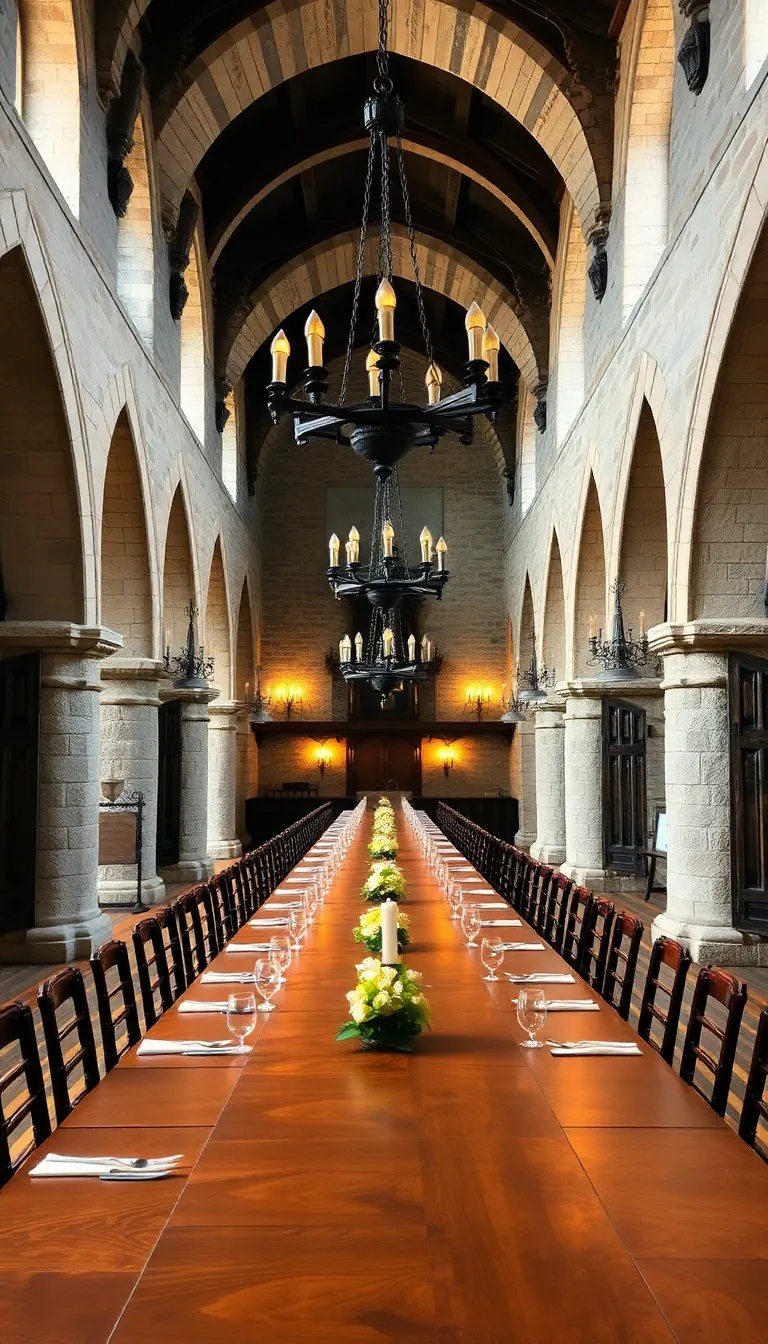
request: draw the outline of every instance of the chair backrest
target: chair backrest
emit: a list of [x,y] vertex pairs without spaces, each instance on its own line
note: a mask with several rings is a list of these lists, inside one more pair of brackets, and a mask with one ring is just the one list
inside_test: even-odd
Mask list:
[[601,992],[607,1003],[616,1008],[622,1018],[628,1021],[639,951],[644,930],[643,922],[627,912],[617,912],[613,921],[606,963],[604,980]]
[[[638,1026],[638,1034],[660,1052],[663,1059],[671,1065],[673,1061],[678,1026],[687,976],[691,963],[691,957],[677,941],[661,936],[653,943],[645,985],[641,1002]],[[658,1022],[663,1032],[660,1046],[653,1039],[651,1033],[654,1020]],[[661,978],[662,968],[667,968],[672,974],[672,985],[668,988]],[[666,1010],[660,1006],[660,996],[667,1001]]]
[[202,888],[198,886],[178,896],[171,904],[177,919],[187,984],[190,985],[208,965],[209,957],[203,925],[203,915]]
[[764,1008],[759,1019],[751,1065],[747,1081],[743,1105],[739,1125],[739,1135],[763,1157],[768,1161],[768,1151],[761,1147],[757,1137],[758,1126],[761,1119],[768,1123],[768,1103],[765,1098],[766,1079],[768,1078],[768,1008]]
[[[42,1021],[51,1080],[57,1123],[62,1123],[82,1099],[98,1084],[100,1079],[97,1052],[85,985],[82,974],[78,968],[67,966],[43,982],[38,991],[38,1005]],[[74,1096],[70,1088],[70,1078],[81,1065],[83,1075],[82,1086]],[[61,1027],[58,1022],[57,1011],[63,1007],[71,1008],[71,1014]],[[77,1044],[73,1049],[71,1039],[76,1036]]]
[[172,905],[158,906],[153,912],[162,931],[172,975],[174,1000],[182,994],[187,987],[186,969],[183,954],[178,918],[175,910]]
[[558,952],[562,947],[573,888],[573,884],[571,880],[558,873],[555,880],[546,917],[545,937]]
[[556,877],[555,870],[546,865],[540,864],[537,879],[537,887],[536,900],[530,916],[533,926],[540,934],[544,934],[547,923],[550,904],[553,898],[553,890]]
[[[6,1051],[15,1055],[0,1074],[0,1188],[8,1181],[13,1173],[35,1147],[51,1135],[51,1126],[32,1013],[28,1005],[13,1001],[0,1009],[0,1070],[3,1070],[2,1058]],[[31,1133],[27,1142],[22,1145],[23,1130],[14,1144],[20,1145],[12,1158],[11,1151],[11,1135],[20,1130],[27,1119],[30,1123]],[[13,1098],[6,1107],[2,1095],[12,1090]]]
[[[702,1095],[717,1114],[724,1116],[727,1104],[740,1027],[747,996],[747,985],[720,968],[703,967],[699,972],[694,990],[681,1060],[680,1077]],[[720,1044],[718,1055],[712,1055],[701,1043],[702,1033],[706,1029]],[[713,1077],[710,1095],[696,1080],[697,1064]],[[719,1004],[724,1011],[723,1024],[714,1019],[709,1011],[711,1002]]]
[[577,886],[573,888],[568,906],[562,941],[558,949],[563,957],[575,970],[579,971],[583,962],[590,924],[593,901],[593,894],[586,888]]
[[[128,1049],[140,1041],[141,1033],[133,979],[127,947],[121,940],[107,940],[89,958],[95,986],[103,1049],[105,1069],[108,1073]],[[118,1029],[124,1027],[125,1040],[118,1046]],[[120,998],[120,1007],[113,1013],[112,1000]],[[112,989],[109,983],[110,971],[115,973]]]
[[220,874],[221,882],[225,889],[227,902],[231,915],[233,932],[237,932],[245,922],[246,917],[244,896],[238,873],[237,865],[233,865]]
[[588,983],[601,994],[604,986],[608,955],[615,914],[615,908],[613,902],[603,896],[593,895],[587,923],[584,931],[582,955],[578,970]]
[[134,927],[132,937],[145,1021],[147,1029],[155,1024],[162,1013],[172,1006],[174,999],[174,991],[163,932],[156,915],[152,914],[139,920]]

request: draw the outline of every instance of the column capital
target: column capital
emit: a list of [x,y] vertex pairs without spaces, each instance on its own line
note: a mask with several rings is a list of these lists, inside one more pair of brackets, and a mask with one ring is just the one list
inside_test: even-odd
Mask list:
[[180,700],[183,706],[191,706],[196,705],[206,707],[219,696],[219,691],[213,687],[199,688],[175,688],[168,682],[159,686],[159,697],[162,703],[174,700]]
[[667,622],[653,627],[648,633],[648,640],[651,651],[663,657],[678,653],[713,652],[724,654],[736,650],[765,658],[768,654],[768,619],[755,618],[700,619],[679,623]]
[[17,653],[36,651],[55,653],[70,653],[74,656],[104,659],[122,649],[123,641],[121,634],[101,626],[87,626],[69,622],[29,621],[5,621],[0,624],[0,648]]
[[576,700],[598,702],[605,698],[629,698],[643,696],[661,695],[662,691],[661,679],[656,677],[642,677],[638,676],[620,679],[604,680],[597,678],[579,678],[558,683],[555,689],[556,695],[570,702]]

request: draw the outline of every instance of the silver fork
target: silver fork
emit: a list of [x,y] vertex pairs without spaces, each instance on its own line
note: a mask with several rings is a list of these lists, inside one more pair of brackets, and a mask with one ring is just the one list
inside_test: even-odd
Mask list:
[[183,1158],[183,1154],[173,1155],[167,1158],[146,1159],[148,1158],[124,1159],[116,1157],[83,1157],[75,1155],[48,1154],[47,1161],[55,1163],[59,1162],[68,1164],[74,1162],[84,1164],[97,1168],[128,1170],[163,1170],[172,1168]]

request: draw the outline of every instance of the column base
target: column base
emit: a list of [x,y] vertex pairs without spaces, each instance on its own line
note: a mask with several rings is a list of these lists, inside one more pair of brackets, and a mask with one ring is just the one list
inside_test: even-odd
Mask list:
[[566,853],[565,846],[550,846],[543,842],[540,844],[537,842],[530,846],[530,854],[533,859],[549,866],[558,867],[564,862]]
[[529,852],[532,845],[536,841],[536,836],[535,832],[518,831],[515,835],[513,843],[515,847],[525,852]]
[[226,860],[240,858],[243,852],[243,848],[239,839],[233,839],[229,840],[221,840],[209,842],[208,849],[208,854],[211,859],[216,860]]
[[85,920],[42,927],[35,927],[4,936],[0,941],[0,963],[43,964],[64,964],[87,959],[100,944],[113,936],[112,920],[104,913]]
[[[99,904],[102,909],[117,905],[123,906],[135,903],[137,895],[137,883],[128,879],[100,879],[97,885]],[[149,905],[159,905],[165,902],[165,884],[160,877],[155,876],[142,881],[141,894],[143,903]]]
[[190,883],[208,880],[214,873],[214,864],[208,857],[196,860],[184,860],[174,865],[166,867],[161,870],[162,877],[165,883]]
[[572,863],[563,862],[560,869],[563,876],[581,886],[588,888],[593,891],[602,892],[607,889],[606,882],[607,875],[605,870],[580,866]]
[[662,912],[652,923],[652,936],[654,940],[662,936],[671,937],[683,945],[698,964],[712,963],[721,966],[751,966],[768,967],[768,938],[740,931],[728,926],[701,925],[688,921],[679,921]]

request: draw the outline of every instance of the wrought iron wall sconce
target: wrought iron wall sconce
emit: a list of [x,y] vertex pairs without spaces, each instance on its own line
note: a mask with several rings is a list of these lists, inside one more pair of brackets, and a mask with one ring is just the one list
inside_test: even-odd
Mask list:
[[332,762],[332,755],[330,750],[326,745],[322,745],[317,748],[315,755],[316,763],[321,777],[324,776],[326,768],[330,766]]
[[464,712],[475,714],[480,721],[484,712],[490,709],[492,701],[492,693],[490,687],[484,687],[480,685],[475,685],[467,688]]
[[453,748],[449,746],[445,746],[438,751],[438,758],[442,766],[446,779],[453,768],[456,762]]
[[530,702],[523,701],[517,693],[511,691],[507,694],[503,685],[500,700],[500,704],[502,711],[502,721],[510,723],[525,722],[527,718],[527,710]]
[[652,664],[655,668],[658,662],[649,651],[644,610],[640,614],[641,629],[639,641],[634,641],[632,628],[625,629],[620,595],[627,588],[618,576],[610,589],[614,594],[614,612],[610,639],[603,640],[603,630],[598,628],[596,615],[589,616],[589,665],[601,665],[603,670],[596,675],[595,680],[620,682],[629,678],[639,677],[638,668]]
[[548,691],[554,687],[556,678],[555,668],[548,669],[545,664],[539,669],[535,641],[533,637],[532,642],[531,659],[528,668],[521,672],[518,666],[517,670],[518,700],[522,705],[546,700]]
[[302,688],[296,685],[280,686],[275,693],[274,698],[275,702],[283,711],[286,719],[289,719],[294,711],[301,711],[304,702]]
[[250,682],[245,682],[244,702],[249,713],[259,722],[272,722],[272,716],[268,713],[272,700],[272,695],[261,692],[260,673],[261,669],[256,667],[256,681],[253,695],[250,694]]
[[212,657],[206,657],[204,646],[195,647],[194,619],[198,613],[194,603],[191,599],[185,612],[188,618],[188,626],[186,642],[179,655],[171,659],[170,645],[171,637],[170,631],[166,631],[166,641],[163,662],[165,671],[174,678],[173,687],[179,689],[206,689],[214,674],[214,661]]

